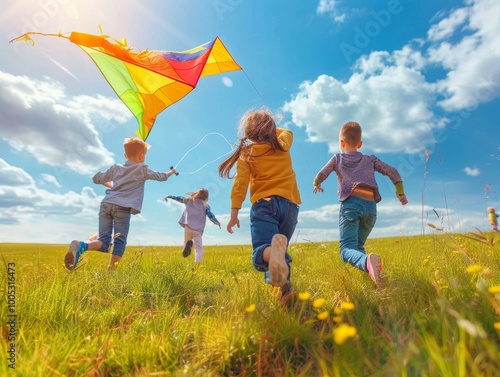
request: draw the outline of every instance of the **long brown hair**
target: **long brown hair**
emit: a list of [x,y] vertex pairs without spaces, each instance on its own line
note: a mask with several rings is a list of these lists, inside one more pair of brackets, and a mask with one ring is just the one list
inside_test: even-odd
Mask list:
[[191,193],[190,192],[190,197],[193,199],[197,199],[204,200],[204,201],[208,200],[209,195],[208,190],[204,188],[201,188],[196,191],[197,192]]
[[241,119],[239,125],[239,130],[243,135],[240,137],[238,146],[234,153],[219,165],[219,175],[224,178],[230,178],[230,171],[241,155],[248,156],[250,143],[259,144],[267,143],[271,146],[268,152],[277,150],[284,151],[278,140],[276,133],[276,125],[275,118],[271,112],[267,109],[249,110]]

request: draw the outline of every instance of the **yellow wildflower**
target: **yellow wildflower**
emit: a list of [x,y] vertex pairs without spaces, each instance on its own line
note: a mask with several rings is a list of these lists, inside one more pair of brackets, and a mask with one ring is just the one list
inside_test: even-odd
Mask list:
[[313,306],[314,308],[318,308],[322,307],[325,303],[325,299],[323,298],[319,298],[315,300],[314,299]]
[[347,339],[353,337],[357,334],[357,332],[356,328],[347,324],[341,324],[333,330],[334,340],[336,344],[340,345],[344,344]]
[[335,309],[334,307],[334,314],[337,315],[341,315],[343,313],[343,309],[341,308],[336,307]]
[[319,320],[323,320],[327,319],[329,315],[328,311],[324,311],[320,313],[317,316],[317,317]]
[[306,301],[310,299],[311,295],[309,292],[301,292],[300,294],[299,292],[298,298],[302,301]]
[[349,310],[354,310],[355,307],[353,303],[351,302],[342,302],[341,304],[341,308],[344,310],[351,311]]
[[471,265],[467,267],[467,272],[472,274],[481,271],[482,267],[483,266],[479,265],[475,264],[476,265]]
[[256,307],[256,305],[255,304],[252,304],[248,305],[245,309],[245,310],[247,313],[251,313],[251,312],[255,311]]
[[341,323],[342,321],[342,316],[337,315],[337,316],[332,317],[333,322],[337,323]]
[[496,330],[500,330],[500,322],[495,322],[494,325],[494,327]]
[[489,288],[488,287],[488,291],[493,294],[497,294],[500,293],[500,286],[493,286]]

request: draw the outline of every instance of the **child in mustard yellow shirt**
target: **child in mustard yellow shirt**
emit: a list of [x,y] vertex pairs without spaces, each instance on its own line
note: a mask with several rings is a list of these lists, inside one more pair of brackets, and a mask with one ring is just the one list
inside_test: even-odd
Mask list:
[[250,226],[253,250],[252,261],[256,270],[265,272],[265,282],[281,288],[281,305],[288,305],[291,297],[295,294],[290,285],[290,265],[292,259],[287,250],[290,241],[296,227],[301,200],[291,159],[290,150],[293,140],[293,134],[290,130],[277,128],[273,115],[267,110],[248,111],[240,120],[240,129],[243,135],[235,152],[219,166],[220,177],[230,178],[231,167],[237,166],[231,193],[231,214],[227,229],[229,233],[233,233],[233,226],[241,227],[238,215],[249,189],[251,206],[250,215]]

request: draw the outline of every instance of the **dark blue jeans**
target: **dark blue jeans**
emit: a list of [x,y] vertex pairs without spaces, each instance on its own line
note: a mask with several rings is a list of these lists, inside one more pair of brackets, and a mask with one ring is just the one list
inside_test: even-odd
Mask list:
[[376,202],[366,200],[356,197],[350,197],[341,203],[339,215],[340,241],[340,254],[341,258],[344,262],[349,263],[359,269],[366,272],[366,261],[367,257],[364,245],[368,237],[376,222],[377,215]]
[[[282,234],[286,236],[289,243],[293,234],[298,221],[299,206],[284,198],[277,196],[270,196],[269,200],[261,199],[253,204],[250,211],[250,223],[252,243],[253,248],[252,259],[253,265],[257,271],[265,272],[265,282],[269,283],[268,270],[268,263],[263,261],[263,252],[265,248],[271,245],[272,237],[276,234]],[[288,281],[290,278],[290,265],[292,259],[287,250],[285,257],[289,270]]]
[[123,256],[127,242],[131,215],[129,207],[122,207],[114,204],[102,202],[100,207],[99,216],[99,239],[102,243],[101,251],[107,251],[110,245],[113,233],[113,227],[114,229],[114,233],[120,233],[120,236],[115,239],[112,254],[114,255]]

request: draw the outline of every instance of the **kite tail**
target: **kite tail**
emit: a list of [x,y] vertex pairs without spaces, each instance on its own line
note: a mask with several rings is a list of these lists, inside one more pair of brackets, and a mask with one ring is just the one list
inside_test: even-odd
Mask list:
[[31,35],[53,36],[69,39],[70,38],[64,35],[63,34],[60,30],[58,34],[50,33],[32,32],[28,32],[18,37],[12,39],[8,42],[10,43],[23,41],[28,45],[34,46],[35,44],[34,40],[31,37]]

